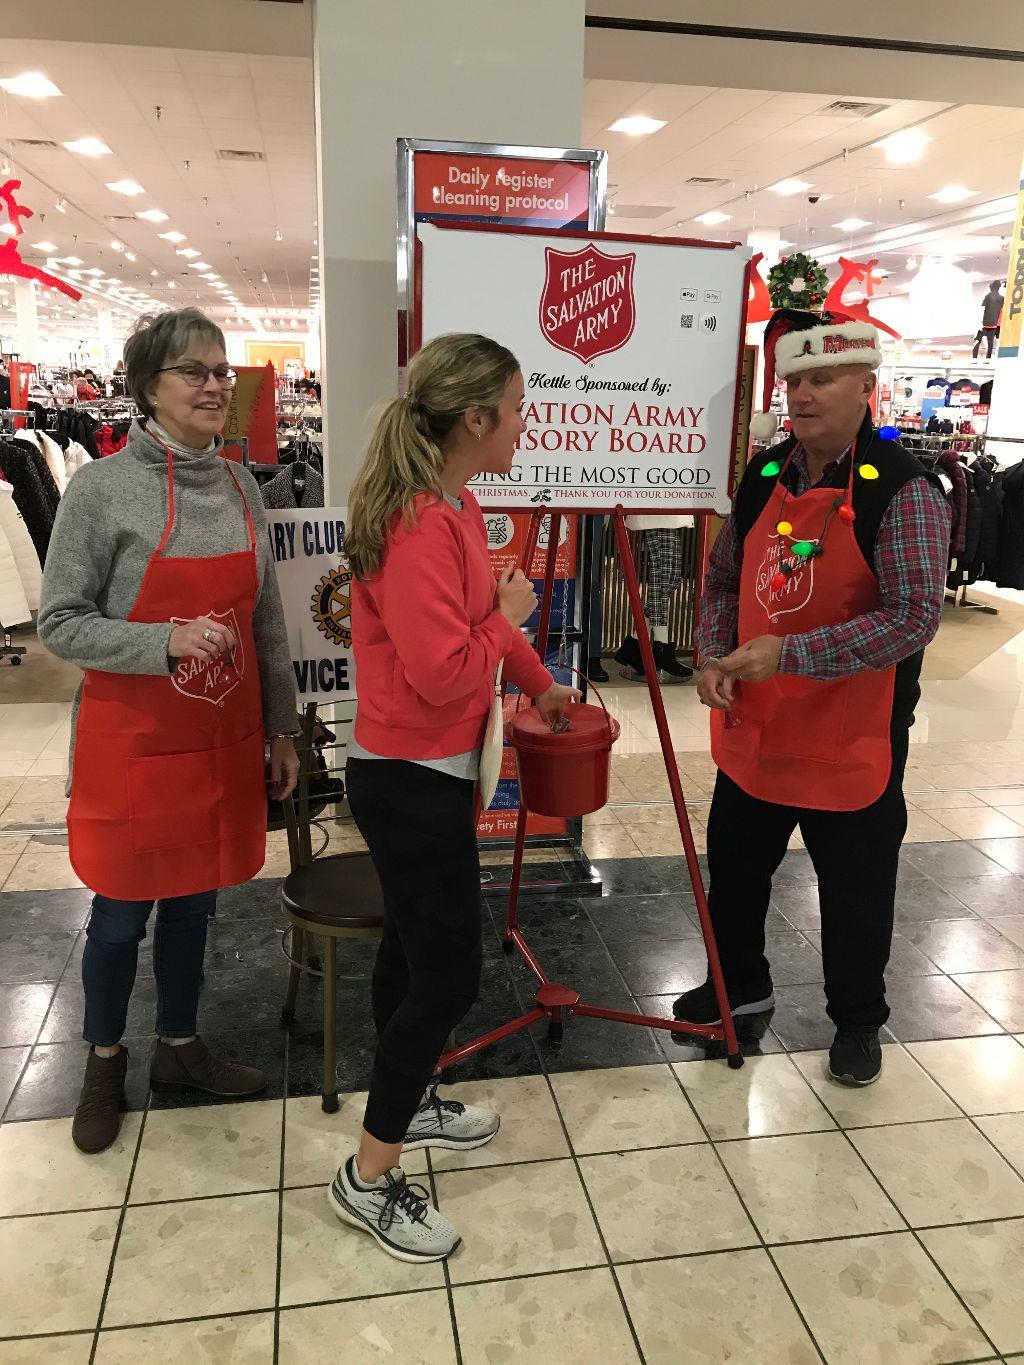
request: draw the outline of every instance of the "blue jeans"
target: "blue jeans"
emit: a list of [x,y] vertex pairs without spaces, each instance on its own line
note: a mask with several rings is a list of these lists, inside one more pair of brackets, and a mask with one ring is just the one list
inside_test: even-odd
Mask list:
[[[95,1046],[115,1046],[125,1031],[128,1006],[136,976],[139,943],[143,941],[154,901],[118,901],[98,895],[94,897],[82,967],[85,1002],[84,1039]],[[156,1033],[169,1038],[188,1038],[195,1034],[209,914],[216,905],[216,891],[159,901],[154,936],[153,963],[157,989]]]

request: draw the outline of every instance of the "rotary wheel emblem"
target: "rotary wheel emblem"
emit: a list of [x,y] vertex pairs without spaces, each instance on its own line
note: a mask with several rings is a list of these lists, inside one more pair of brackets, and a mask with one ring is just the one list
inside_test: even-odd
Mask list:
[[350,647],[352,643],[350,586],[354,574],[347,568],[340,567],[330,573],[323,575],[312,594],[311,603],[312,615],[319,631],[335,644]]

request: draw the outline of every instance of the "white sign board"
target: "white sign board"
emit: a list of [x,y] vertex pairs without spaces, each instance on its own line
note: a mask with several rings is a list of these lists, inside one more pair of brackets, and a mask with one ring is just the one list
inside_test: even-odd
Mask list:
[[427,223],[417,229],[422,246],[421,327],[423,343],[448,331],[481,332],[506,345],[519,358],[526,386],[525,430],[511,474],[478,477],[472,488],[483,505],[526,508],[542,504],[570,511],[606,511],[621,503],[627,511],[730,511],[729,480],[734,461],[734,429],[750,249],[647,238],[619,239],[590,234],[455,229]]
[[299,705],[306,702],[326,703],[352,700],[356,697],[350,597],[352,574],[342,549],[346,527],[346,509],[340,508],[267,511],[268,527],[285,617]]

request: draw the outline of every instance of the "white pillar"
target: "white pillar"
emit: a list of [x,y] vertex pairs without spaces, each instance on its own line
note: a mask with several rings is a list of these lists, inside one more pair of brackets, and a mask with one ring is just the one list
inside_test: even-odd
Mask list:
[[440,6],[419,0],[388,0],[388,4],[357,4],[350,0],[314,0],[314,54],[319,181],[318,229],[310,228],[310,249],[318,236],[322,298],[322,372],[328,500],[343,505],[365,443],[368,412],[396,392],[397,353],[396,218],[396,141],[399,137],[541,146],[579,146],[581,135],[584,21],[584,0],[447,0]]
[[100,363],[100,378],[104,379],[113,372],[114,364],[114,355],[113,318],[111,305],[99,301],[96,305],[97,323],[97,331],[101,354]]
[[16,348],[22,361],[38,364],[39,356],[39,338],[36,287],[33,281],[15,277],[14,284],[17,324],[16,331]]

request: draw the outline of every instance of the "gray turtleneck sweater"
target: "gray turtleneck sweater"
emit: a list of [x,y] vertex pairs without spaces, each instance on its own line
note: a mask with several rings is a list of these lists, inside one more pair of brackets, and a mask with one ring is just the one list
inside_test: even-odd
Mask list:
[[[168,514],[166,451],[139,421],[135,421],[124,450],[87,465],[73,476],[59,505],[46,560],[38,625],[39,638],[52,653],[85,669],[128,674],[160,675],[169,673],[168,646],[172,625],[136,623],[126,620],[138,593],[147,564],[162,536]],[[175,524],[165,553],[186,558],[222,555],[246,549],[248,536],[238,496],[217,442],[200,452],[172,442],[161,432],[174,451]],[[233,466],[248,504],[254,525],[260,586],[253,621],[267,735],[293,732],[298,729],[292,666],[264,511],[257,484],[245,468]]]

